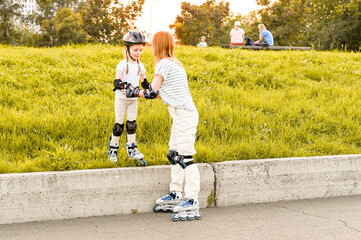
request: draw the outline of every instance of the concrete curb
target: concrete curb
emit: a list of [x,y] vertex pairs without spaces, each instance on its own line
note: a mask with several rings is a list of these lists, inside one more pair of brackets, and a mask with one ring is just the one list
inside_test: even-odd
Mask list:
[[[134,212],[151,212],[154,205],[155,199],[167,193],[170,180],[170,166],[154,166],[149,167],[85,170],[61,172],[51,172],[12,174],[0,174],[0,224],[63,219],[82,217],[121,214],[128,214]],[[325,197],[361,194],[361,155],[343,155],[336,156],[236,161],[207,164],[197,164],[200,170],[201,182],[200,202],[202,207],[207,207],[208,199],[216,199],[216,206],[223,206],[250,203]]]
[[214,168],[216,179],[215,189],[217,202],[216,206],[226,206],[253,203],[318,198],[339,196],[356,195],[361,194],[361,155],[343,155],[339,156],[305,157],[295,158],[273,159],[238,161],[233,161],[217,163],[212,164]]
[[[123,168],[105,169],[85,170],[61,172],[48,172],[13,174],[4,174],[0,175],[0,224],[63,219],[82,217],[122,214],[127,214],[137,212],[152,212],[155,200],[169,191],[170,175],[170,166],[152,166],[154,167]],[[201,206],[206,207],[208,196],[212,193],[214,186],[214,173],[212,167],[208,164],[198,164],[201,176],[201,190],[199,197]]]

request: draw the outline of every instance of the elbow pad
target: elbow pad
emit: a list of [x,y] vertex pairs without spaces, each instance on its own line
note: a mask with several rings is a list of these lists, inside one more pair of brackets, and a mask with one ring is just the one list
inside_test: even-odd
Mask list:
[[150,85],[150,84],[147,79],[146,77],[142,83],[141,81],[141,85],[143,89],[148,89]]
[[120,79],[115,79],[113,84],[114,86],[114,87],[113,91],[125,89],[127,85],[127,84],[126,82],[122,82]]

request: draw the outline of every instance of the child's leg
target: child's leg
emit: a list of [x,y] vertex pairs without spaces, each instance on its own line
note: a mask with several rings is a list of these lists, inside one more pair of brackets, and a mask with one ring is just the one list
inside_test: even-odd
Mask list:
[[[185,163],[192,162],[193,160],[192,156],[197,153],[194,146],[198,122],[198,111],[189,111],[181,109],[176,109],[172,107],[169,107],[169,112],[173,120],[171,132],[171,138],[169,143],[170,149],[177,151],[179,155],[191,157],[184,160]],[[185,181],[185,198],[197,199],[200,188],[200,180],[199,171],[197,165],[193,164],[187,166],[185,170],[178,164],[171,166],[171,173],[172,181],[170,185],[170,190],[175,190],[182,189],[184,179]]]
[[127,120],[126,124],[127,134],[127,142],[131,144],[134,143],[136,143],[136,121],[138,105],[138,101],[136,100],[128,100],[127,107]]
[[138,105],[138,101],[136,100],[129,100],[127,106],[127,120],[126,124],[127,134],[127,142],[126,146],[128,155],[130,158],[140,160],[144,158],[144,155],[138,151],[136,141],[136,127],[137,129],[136,121]]
[[109,159],[114,162],[117,162],[117,158],[119,147],[119,139],[123,131],[124,127],[124,123],[125,111],[126,107],[124,104],[124,100],[117,98],[115,98],[114,106],[115,108],[115,119],[116,119],[114,128],[113,129],[110,141],[108,153]]
[[170,191],[181,192],[183,191],[184,176],[184,171],[182,167],[178,164],[174,165],[171,165],[171,182],[169,185]]
[[115,126],[114,126],[111,138],[110,145],[115,146],[117,143],[119,146],[119,139],[123,131],[124,125],[124,121],[126,109],[126,101],[122,99],[118,98],[115,98],[114,106],[115,110]]

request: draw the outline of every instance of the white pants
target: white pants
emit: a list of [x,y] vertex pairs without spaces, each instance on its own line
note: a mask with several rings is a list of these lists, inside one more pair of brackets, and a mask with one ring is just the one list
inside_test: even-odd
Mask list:
[[[177,151],[179,155],[192,155],[197,154],[194,145],[196,136],[198,121],[198,110],[191,111],[183,109],[180,109],[169,106],[168,109],[170,115],[173,121],[171,129],[171,132],[169,144],[170,149]],[[170,191],[177,191],[182,192],[183,187],[183,183],[185,182],[184,189],[184,198],[198,199],[198,195],[200,190],[200,177],[198,168],[196,164],[189,165],[184,169],[178,164],[174,165],[171,165],[171,176]],[[185,159],[187,160],[184,162],[193,161],[193,159]]]
[[[127,118],[127,121],[132,121],[136,120],[137,114],[138,104],[138,100],[127,100],[119,98],[115,98],[114,106],[115,110],[115,122],[120,124],[124,124],[125,114]],[[135,133],[133,134],[127,134],[127,139],[128,143],[135,143],[136,141],[136,135]],[[117,137],[112,134],[111,143],[111,145],[119,144],[119,138],[121,137]]]

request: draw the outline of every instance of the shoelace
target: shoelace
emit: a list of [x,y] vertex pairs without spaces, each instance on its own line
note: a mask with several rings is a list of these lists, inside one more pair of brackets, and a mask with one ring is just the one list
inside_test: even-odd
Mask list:
[[193,204],[193,201],[191,200],[186,200],[188,201],[183,201],[181,205],[183,207],[189,205],[189,206]]
[[161,199],[164,200],[172,200],[172,198],[170,194],[169,194],[165,196]]

